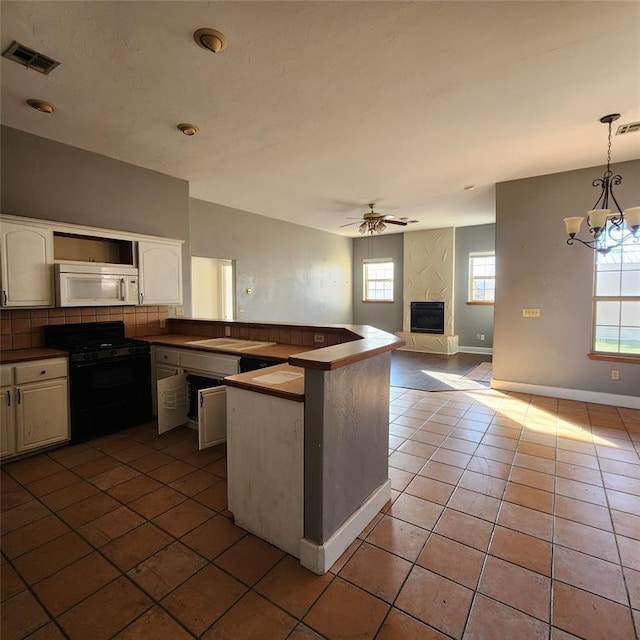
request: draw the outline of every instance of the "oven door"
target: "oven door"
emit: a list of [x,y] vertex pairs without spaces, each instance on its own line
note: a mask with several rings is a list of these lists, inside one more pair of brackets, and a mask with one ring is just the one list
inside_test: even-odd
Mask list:
[[89,362],[73,363],[70,368],[71,393],[71,442],[80,442],[150,420],[152,411],[150,356],[148,353]]

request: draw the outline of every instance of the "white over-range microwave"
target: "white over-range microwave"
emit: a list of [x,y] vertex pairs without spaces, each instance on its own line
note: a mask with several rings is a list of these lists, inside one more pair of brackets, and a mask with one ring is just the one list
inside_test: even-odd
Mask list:
[[56,305],[61,307],[90,306],[137,305],[139,292],[138,281],[138,269],[127,265],[94,265],[63,263],[55,264]]

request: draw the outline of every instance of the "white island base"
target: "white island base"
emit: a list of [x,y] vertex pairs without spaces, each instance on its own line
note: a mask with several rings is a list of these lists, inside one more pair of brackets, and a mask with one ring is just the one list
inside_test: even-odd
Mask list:
[[233,513],[236,524],[294,556],[299,558],[304,525],[304,441],[304,403],[285,399],[229,386],[227,390],[227,453],[228,475],[228,508]]
[[390,480],[383,483],[343,524],[328,540],[320,544],[304,538],[304,403],[228,386],[227,391],[227,421],[228,505],[237,525],[299,559],[304,567],[320,575],[325,574],[353,541],[391,498]]

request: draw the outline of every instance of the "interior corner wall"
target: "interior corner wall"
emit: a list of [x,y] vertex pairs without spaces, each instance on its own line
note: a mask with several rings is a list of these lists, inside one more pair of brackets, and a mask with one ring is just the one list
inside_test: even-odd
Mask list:
[[[490,252],[495,251],[495,224],[473,226],[456,228],[455,269],[455,332],[459,337],[459,347],[489,348],[493,347],[493,323],[494,309],[493,305],[468,305],[469,289],[469,254],[477,252]],[[477,334],[484,335],[484,340],[476,338]]]
[[[578,244],[567,246],[563,218],[569,215],[582,215],[591,208],[599,193],[590,184],[603,174],[603,166],[500,183],[496,187],[497,222],[496,227],[497,274],[494,331],[493,376],[496,380],[637,397],[640,386],[639,364],[590,360],[592,335],[594,252]],[[623,183],[615,188],[617,197],[622,206],[636,206],[640,200],[640,159],[612,166],[613,173],[622,175]],[[522,308],[540,308],[540,318],[523,318]],[[620,380],[611,381],[611,369],[620,370]]]
[[[372,326],[391,333],[402,331],[403,317],[403,233],[355,238],[353,242],[353,323]],[[390,303],[379,303],[363,302],[363,261],[369,258],[391,258],[394,263],[394,301]]]
[[352,323],[351,275],[352,271],[352,239],[192,198],[190,202],[190,247],[193,255],[234,260],[236,268],[236,318],[240,321],[265,321],[309,323]]
[[1,213],[47,220],[173,238],[186,241],[183,247],[183,289],[185,293],[185,306],[189,309],[190,275],[188,239],[189,185],[186,181],[11,128],[2,125],[0,132],[1,152]]

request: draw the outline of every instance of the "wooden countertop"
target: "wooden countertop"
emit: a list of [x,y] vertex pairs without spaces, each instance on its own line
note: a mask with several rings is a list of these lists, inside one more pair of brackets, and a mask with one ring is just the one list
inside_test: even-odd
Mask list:
[[30,348],[7,350],[3,350],[0,356],[0,361],[4,364],[23,362],[42,359],[48,359],[62,357],[67,358],[69,352],[62,350],[45,347]]
[[153,344],[158,345],[217,353],[223,353],[231,355],[262,358],[267,359],[273,359],[275,363],[286,362],[291,356],[312,350],[312,347],[283,344],[278,344],[249,350],[240,352],[234,352],[227,350],[217,350],[187,343],[189,342],[207,338],[193,335],[175,334],[162,334],[138,338],[147,341]]
[[[286,364],[281,364],[265,368],[225,377],[223,381],[225,385],[274,396],[298,402],[304,402],[304,369]],[[279,374],[291,378],[282,382],[271,380],[261,380],[261,378],[277,378]]]

